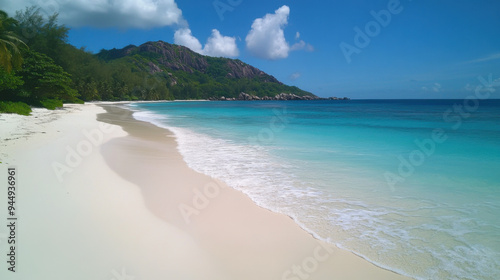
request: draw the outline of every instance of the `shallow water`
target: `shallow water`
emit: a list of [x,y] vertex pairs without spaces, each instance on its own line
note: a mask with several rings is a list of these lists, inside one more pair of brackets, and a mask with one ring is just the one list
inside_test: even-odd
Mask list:
[[463,107],[462,111],[456,110],[465,104],[460,100],[352,100],[339,101],[202,102],[135,103],[131,105],[136,112],[134,117],[168,128],[176,134],[180,152],[191,168],[224,181],[229,185],[249,195],[258,205],[293,217],[297,223],[317,237],[351,251],[382,267],[420,279],[498,279],[500,272],[500,112],[500,100],[482,100],[477,108]]

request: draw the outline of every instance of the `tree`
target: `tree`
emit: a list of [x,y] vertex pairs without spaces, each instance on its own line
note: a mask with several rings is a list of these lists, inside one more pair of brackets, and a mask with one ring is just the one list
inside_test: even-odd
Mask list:
[[42,15],[38,6],[32,6],[27,8],[23,11],[17,11],[15,17],[18,23],[16,30],[18,34],[22,34],[28,46],[33,50],[45,54],[54,60],[59,65],[66,69],[65,61],[68,55],[66,54],[67,48],[66,49],[69,28],[62,25],[57,24],[58,15],[57,12],[45,19]]
[[55,64],[53,60],[46,55],[33,51],[28,51],[25,56],[25,62],[22,69],[18,72],[25,82],[23,89],[29,93],[28,103],[36,104],[48,99],[58,99],[67,102],[78,102],[77,98],[78,94],[76,90],[72,88],[72,83],[71,76],[60,66]]
[[2,92],[9,90],[13,90],[17,88],[22,85],[23,85],[23,82],[21,78],[13,73],[13,72],[9,73],[5,70],[2,68],[0,68],[0,100],[5,99],[6,95]]
[[27,47],[25,43],[15,34],[13,30],[17,23],[15,19],[9,17],[7,13],[1,10],[0,11],[0,64],[9,74],[13,69],[17,69],[21,67],[23,60],[20,48],[17,46]]

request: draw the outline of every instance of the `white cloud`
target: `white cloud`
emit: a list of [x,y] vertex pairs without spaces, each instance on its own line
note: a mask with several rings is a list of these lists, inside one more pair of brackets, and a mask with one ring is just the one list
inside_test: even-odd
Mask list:
[[192,35],[191,30],[188,28],[181,28],[176,31],[174,35],[174,43],[180,45],[187,47],[193,51],[202,54],[203,52],[202,46],[198,39]]
[[[289,48],[293,51],[298,50],[305,50],[310,52],[314,51],[314,47],[312,45],[308,44],[302,40],[300,40],[300,41],[291,46],[291,48]],[[298,32],[296,32],[295,39],[296,41],[300,39],[300,33]]]
[[[284,37],[284,28],[288,23],[288,17],[290,13],[290,8],[285,5],[276,10],[274,14],[267,14],[262,18],[255,19],[246,38],[246,45],[248,50],[255,56],[265,59],[275,60],[276,59],[282,59],[288,57],[290,51],[299,50],[313,50],[313,47],[302,40],[291,47]],[[298,31],[295,36],[296,40],[300,38],[300,34]]]
[[220,33],[217,29],[212,29],[212,35],[208,39],[203,50],[203,53],[210,56],[221,57],[236,57],[240,54],[237,46],[235,37],[223,36]]
[[191,30],[188,28],[181,28],[176,31],[174,35],[174,40],[175,44],[182,45],[187,47],[196,52],[204,55],[220,57],[236,57],[240,54],[236,43],[236,38],[222,35],[220,33],[217,29],[212,29],[212,35],[208,38],[207,42],[204,48],[197,38],[193,36]]
[[72,27],[86,26],[103,27],[136,28],[147,28],[167,26],[177,24],[182,25],[184,22],[181,11],[174,0],[126,0],[116,1],[94,0],[17,0],[11,2],[6,5],[5,9],[9,14],[13,16],[16,10],[21,10],[29,6],[36,5],[40,7],[43,14],[51,15],[55,12],[59,13],[59,22]]
[[262,18],[255,19],[251,27],[251,29],[246,38],[246,44],[249,51],[255,56],[267,59],[275,59],[286,58],[290,50],[289,46],[285,39],[283,27],[287,25],[290,11],[288,6],[285,5],[276,10],[274,14],[267,14]]
[[302,74],[298,72],[294,72],[296,73],[291,74],[289,77],[290,80],[294,81],[301,77]]
[[309,52],[310,52],[314,51],[314,47],[311,45],[307,43],[306,43],[302,40],[300,40],[300,41],[296,43],[290,47],[290,50],[294,51],[297,50],[305,50]]

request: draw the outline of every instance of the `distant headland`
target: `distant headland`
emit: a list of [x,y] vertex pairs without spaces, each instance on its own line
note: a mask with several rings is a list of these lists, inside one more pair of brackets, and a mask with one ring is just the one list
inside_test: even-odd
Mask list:
[[291,93],[280,93],[272,97],[268,96],[264,96],[260,97],[256,95],[249,94],[242,92],[236,97],[227,97],[223,96],[219,97],[211,97],[207,100],[214,101],[256,101],[279,100],[283,101],[286,100],[351,100],[347,97],[333,97],[323,98],[315,96],[307,95],[302,96]]

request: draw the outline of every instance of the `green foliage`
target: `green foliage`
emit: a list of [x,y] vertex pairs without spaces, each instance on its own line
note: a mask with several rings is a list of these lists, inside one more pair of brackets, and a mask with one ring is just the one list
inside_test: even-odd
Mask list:
[[23,11],[17,11],[15,17],[19,24],[17,26],[16,33],[21,35],[30,49],[45,54],[54,60],[59,65],[64,66],[65,61],[61,55],[63,52],[67,41],[69,28],[57,24],[57,20],[58,14],[56,13],[45,19],[42,15],[39,8],[35,6],[32,6],[27,8]]
[[225,76],[231,70],[227,66],[228,59],[223,58],[207,57],[207,62],[209,63],[209,67],[207,68],[206,73],[208,76],[213,77]]
[[9,17],[7,13],[1,10],[0,11],[0,66],[9,73],[14,69],[19,69],[21,66],[23,61],[21,53],[22,48],[26,47],[26,45],[13,30],[18,26],[18,22],[14,19]]
[[58,108],[62,108],[63,107],[63,103],[61,100],[55,99],[47,99],[40,102],[43,107],[50,110],[54,110]]
[[[0,100],[15,101],[17,103],[7,102],[2,104],[7,111],[26,113],[26,104],[54,109],[62,106],[62,102],[79,102],[78,93],[73,87],[73,81],[70,75],[63,69],[62,64],[68,59],[66,50],[68,45],[66,42],[68,29],[57,24],[57,14],[52,15],[48,19],[44,19],[37,7],[29,7],[25,11],[16,13],[16,19],[8,18],[7,14],[0,10],[0,64],[4,65],[10,58],[12,66],[0,67]],[[11,69],[19,69],[12,72]]]
[[25,62],[22,69],[18,72],[24,81],[23,89],[29,93],[28,101],[32,103],[38,103],[47,99],[60,99],[66,102],[72,102],[76,100],[78,95],[77,91],[71,87],[72,83],[70,75],[60,66],[55,64],[53,60],[46,55],[33,51],[28,51],[25,55]]
[[31,111],[32,111],[30,106],[25,103],[21,102],[14,102],[6,101],[4,102],[0,101],[0,113],[14,113],[22,115],[30,115]]
[[24,84],[23,79],[19,76],[15,75],[14,71],[9,73],[7,71],[2,68],[0,68],[0,100],[2,100],[2,94],[1,96],[2,91],[9,90],[13,90]]

